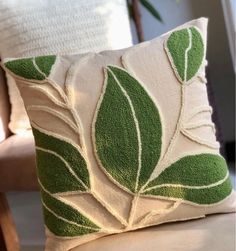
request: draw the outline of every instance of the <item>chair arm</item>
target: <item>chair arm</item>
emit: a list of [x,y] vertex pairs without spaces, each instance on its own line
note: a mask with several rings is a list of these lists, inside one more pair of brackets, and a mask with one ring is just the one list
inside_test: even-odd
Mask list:
[[8,128],[8,124],[10,119],[10,104],[9,100],[8,91],[6,80],[4,72],[0,66],[0,142],[6,139],[10,134],[10,132]]

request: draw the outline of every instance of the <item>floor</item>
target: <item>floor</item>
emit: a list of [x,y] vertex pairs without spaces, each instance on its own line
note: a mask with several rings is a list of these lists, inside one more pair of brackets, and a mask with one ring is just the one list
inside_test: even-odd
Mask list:
[[43,245],[45,240],[44,233],[44,228],[43,219],[40,200],[39,193],[37,192],[12,192],[7,194],[7,196],[13,215],[19,236],[20,242],[22,247],[22,251],[43,251]]

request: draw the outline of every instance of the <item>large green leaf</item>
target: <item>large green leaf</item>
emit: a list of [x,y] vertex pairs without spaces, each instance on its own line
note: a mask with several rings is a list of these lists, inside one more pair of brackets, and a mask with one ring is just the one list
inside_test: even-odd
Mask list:
[[230,194],[232,187],[230,180],[230,178],[226,178],[228,174],[227,166],[225,160],[220,156],[212,154],[200,154],[198,155],[191,155],[182,158],[165,169],[159,176],[150,182],[145,191],[145,194],[176,198],[200,204],[210,204],[215,203],[223,199]]
[[105,84],[105,90],[95,119],[95,146],[98,158],[101,164],[112,177],[119,183],[133,192],[137,192],[147,181],[156,166],[160,156],[161,150],[161,143],[162,131],[159,113],[155,104],[138,81],[127,72],[120,68],[112,66],[107,66],[107,78]]
[[190,27],[192,28],[187,28],[180,30],[172,32],[167,41],[166,46],[167,54],[177,77],[181,83],[185,83],[193,78],[197,73],[199,69],[202,64],[204,57],[204,43],[201,35],[195,27]]
[[72,207],[53,197],[47,193],[42,190],[41,192],[43,204],[44,204],[43,208],[45,223],[49,230],[53,233],[58,236],[67,236],[69,237],[82,235],[91,233],[98,232],[100,228],[77,210]]
[[5,67],[7,68],[15,74],[19,76],[27,79],[38,80],[43,80],[46,78],[45,77],[49,76],[51,69],[54,63],[55,63],[56,58],[55,54],[50,56],[41,56],[33,58],[18,59],[9,61],[5,63]]
[[85,160],[77,148],[70,143],[66,141],[44,133],[33,127],[32,128],[35,139],[36,147],[38,148],[37,153],[37,163],[38,173],[40,181],[45,188],[52,193],[67,191],[76,191],[74,190],[84,191],[90,187],[89,174],[87,169],[87,165]]

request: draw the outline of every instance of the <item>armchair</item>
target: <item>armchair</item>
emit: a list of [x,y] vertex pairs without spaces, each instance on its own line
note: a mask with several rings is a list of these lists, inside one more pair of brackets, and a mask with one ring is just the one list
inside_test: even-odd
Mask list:
[[9,132],[8,127],[10,112],[10,106],[5,78],[3,71],[0,68],[0,141],[1,139],[0,146],[0,251],[19,251],[19,242],[9,206],[6,198],[5,193],[10,191],[31,190],[37,190],[38,188],[35,169],[34,150],[34,143],[32,135],[30,132],[23,135],[13,135]]
[[[177,223],[170,223],[133,232],[110,236],[102,238],[90,243],[85,244],[70,251],[119,251],[123,250],[134,251],[153,251],[158,249],[160,251],[201,251],[205,250],[210,251],[212,250],[217,251],[234,251],[235,235],[235,214],[210,215],[205,219],[192,220],[187,222]],[[38,189],[35,164],[34,141],[31,133],[29,132],[23,135],[11,135],[8,129],[10,106],[4,72],[0,69],[0,136],[2,141],[0,144],[0,251],[19,251],[20,247],[15,227],[7,201],[5,193],[11,191],[30,191]]]

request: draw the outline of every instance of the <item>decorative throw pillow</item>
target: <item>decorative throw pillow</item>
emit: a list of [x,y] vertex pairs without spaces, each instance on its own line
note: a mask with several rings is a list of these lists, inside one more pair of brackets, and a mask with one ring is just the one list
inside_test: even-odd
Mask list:
[[42,198],[47,237],[46,250],[55,251],[69,250],[81,244],[106,235],[128,231],[172,221],[178,221],[204,217],[209,214],[235,211],[235,198],[225,160],[219,153],[219,145],[215,138],[215,127],[211,120],[212,111],[207,99],[205,72],[206,35],[207,19],[199,19],[188,23],[156,39],[124,50],[69,56],[43,56],[34,58],[14,59],[6,59],[4,67],[15,78],[23,98],[32,126],[36,144],[38,175]]
[[[52,54],[66,54],[85,53],[90,51],[95,52],[111,49],[121,49],[132,45],[131,35],[129,21],[127,11],[126,0],[69,0],[71,1],[63,0],[43,0],[39,1],[31,0],[0,0],[0,34],[0,55],[1,59],[8,57],[29,57]],[[13,133],[20,133],[25,130],[30,128],[29,120],[24,108],[23,102],[13,79],[8,75],[8,80],[9,94],[12,107],[11,118],[9,127]]]

